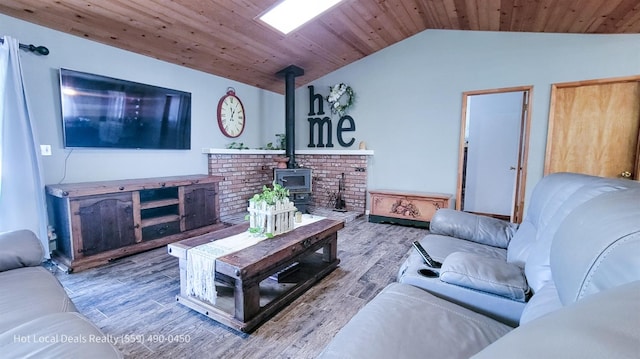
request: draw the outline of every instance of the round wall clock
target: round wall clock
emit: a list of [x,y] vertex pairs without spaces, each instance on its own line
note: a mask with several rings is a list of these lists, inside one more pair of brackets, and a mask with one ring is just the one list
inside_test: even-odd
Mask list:
[[222,96],[218,104],[217,113],[218,124],[221,131],[225,136],[233,138],[240,136],[245,127],[245,116],[243,104],[238,97],[237,97],[233,88],[228,88],[226,95]]

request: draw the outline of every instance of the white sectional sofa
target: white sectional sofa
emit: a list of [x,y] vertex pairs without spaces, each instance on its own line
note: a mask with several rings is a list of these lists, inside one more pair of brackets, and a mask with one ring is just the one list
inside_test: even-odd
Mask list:
[[[519,226],[484,217],[448,210],[439,210],[431,224],[431,233],[420,241],[434,259],[442,262],[442,268],[429,268],[415,251],[411,250],[409,257],[399,270],[398,282],[386,288],[360,311],[335,337],[321,354],[321,358],[466,358],[476,355],[481,358],[602,357],[636,357],[640,351],[640,258],[640,182],[608,179],[575,174],[562,173],[546,176],[534,189],[525,220]],[[419,273],[427,268],[438,275],[430,278]]]
[[[580,205],[607,192],[618,191],[640,186],[638,182],[628,180],[603,178],[571,173],[556,173],[543,178],[534,188],[525,218],[519,226],[508,222],[448,209],[439,210],[432,220],[430,228],[431,234],[419,241],[434,259],[442,262],[442,268],[436,270],[440,275],[436,277],[425,277],[418,272],[426,266],[417,252],[411,251],[409,257],[401,266],[398,275],[398,281],[425,289],[439,296],[513,326],[518,325],[524,313],[525,319],[538,315],[533,312],[532,305],[526,305],[533,294],[549,294],[545,301],[553,301],[555,307],[559,306],[553,285],[549,264],[551,243],[561,223]],[[542,295],[536,295],[533,301],[538,304]]]
[[0,358],[122,358],[121,354],[106,338],[100,329],[79,313],[63,288],[58,281],[48,270],[41,266],[43,259],[43,250],[39,240],[33,232],[25,230],[0,233]]

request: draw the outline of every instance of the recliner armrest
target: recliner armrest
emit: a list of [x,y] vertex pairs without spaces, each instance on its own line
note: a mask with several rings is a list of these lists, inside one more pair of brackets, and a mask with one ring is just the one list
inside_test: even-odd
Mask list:
[[0,233],[0,272],[24,267],[37,266],[42,263],[44,256],[44,252],[41,243],[35,234],[29,230],[18,230],[14,231]]
[[508,298],[515,301],[526,302],[529,292],[529,288],[522,268],[499,259],[486,257],[477,254],[464,252],[455,252],[447,256],[443,263],[439,274],[440,280],[447,283],[464,287]]
[[467,240],[500,248],[507,248],[509,242],[518,228],[518,224],[512,223],[506,221],[493,218],[455,210],[442,208],[435,212],[430,223],[430,233],[449,236]]
[[[640,280],[606,290],[584,298],[573,304],[520,326],[472,357],[474,359],[513,358],[577,358],[598,357],[621,358],[637,358],[640,340],[640,331],[638,331],[638,314],[640,310]],[[603,338],[595,341],[594,338]]]

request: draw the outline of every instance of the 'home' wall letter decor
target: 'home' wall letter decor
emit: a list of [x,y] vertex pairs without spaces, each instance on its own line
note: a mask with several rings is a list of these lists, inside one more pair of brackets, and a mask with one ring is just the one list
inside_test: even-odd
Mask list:
[[[308,147],[312,148],[317,147],[334,147],[332,140],[332,122],[331,118],[327,116],[321,117],[324,113],[324,99],[322,95],[314,93],[314,86],[308,86],[309,90],[309,111],[308,115],[309,129],[309,140]],[[350,147],[355,141],[355,137],[345,141],[343,137],[343,132],[352,132],[356,130],[356,125],[354,119],[348,115],[342,115],[338,121],[336,131],[337,142],[343,147]],[[317,136],[315,136],[315,130],[317,127]],[[316,111],[316,102],[318,106],[318,111]],[[315,141],[316,137],[318,141],[317,146]],[[327,141],[325,144],[325,132]]]

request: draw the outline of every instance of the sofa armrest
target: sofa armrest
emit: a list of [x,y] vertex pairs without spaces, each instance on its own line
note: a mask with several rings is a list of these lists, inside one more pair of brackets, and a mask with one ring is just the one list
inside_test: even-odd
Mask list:
[[40,265],[44,257],[44,252],[41,243],[35,234],[29,230],[18,230],[14,231],[0,233],[0,272],[23,267],[36,266]]
[[317,358],[328,359],[364,358],[370,359],[407,358],[469,358],[513,329],[509,326],[481,314],[455,304],[412,285],[397,283],[391,283],[356,313],[346,325],[341,329]]
[[596,293],[561,309],[522,325],[487,347],[471,358],[475,359],[516,358],[534,359],[543,358],[586,358],[590,357],[615,358],[637,358],[640,347],[640,332],[638,328],[638,313],[640,313],[640,280]]
[[436,211],[430,223],[430,233],[444,235],[454,237],[500,248],[507,248],[508,244],[518,227],[518,224],[511,223],[506,221],[493,218],[455,210],[442,208]]
[[477,254],[464,252],[454,252],[447,256],[443,262],[439,275],[441,281],[451,284],[460,286],[483,292],[505,297],[514,301],[525,302],[529,293],[529,289],[522,268],[516,265],[508,263],[500,259],[486,257]]

